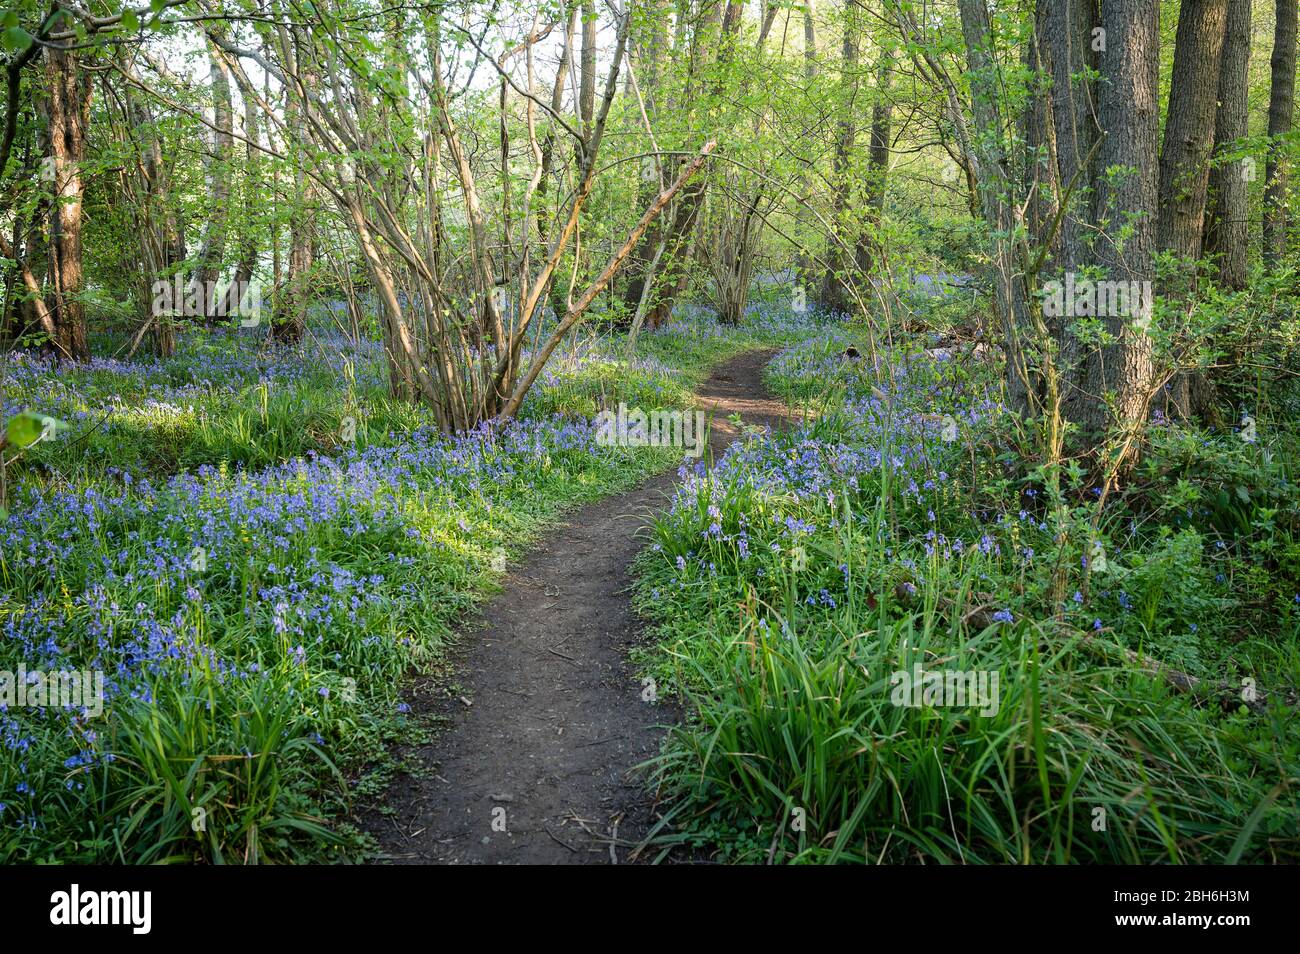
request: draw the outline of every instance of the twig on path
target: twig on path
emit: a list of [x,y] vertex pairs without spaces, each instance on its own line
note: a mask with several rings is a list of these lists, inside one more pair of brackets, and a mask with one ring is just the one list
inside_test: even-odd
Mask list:
[[549,836],[559,844],[574,853],[578,853],[579,849],[567,843],[554,834],[546,825],[542,826]]
[[[571,812],[567,818],[579,826],[593,841],[615,845],[622,847],[639,848],[641,842],[617,838],[617,825],[614,826],[614,832],[611,836],[594,830],[589,826],[588,821]],[[616,818],[621,820],[624,815],[620,814]]]

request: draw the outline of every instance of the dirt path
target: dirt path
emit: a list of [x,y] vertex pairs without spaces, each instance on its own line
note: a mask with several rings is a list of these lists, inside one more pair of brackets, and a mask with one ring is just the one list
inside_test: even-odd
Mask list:
[[[448,723],[431,745],[406,755],[424,768],[419,777],[401,776],[386,797],[395,814],[371,814],[366,821],[388,860],[397,863],[611,863],[627,855],[620,845],[640,839],[652,819],[647,793],[632,767],[655,755],[669,710],[645,702],[626,660],[639,628],[628,599],[629,565],[645,541],[636,535],[650,512],[663,506],[676,478],[673,470],[627,493],[580,508],[506,576],[502,592],[484,605],[481,622],[467,639],[456,667],[465,701],[417,693],[413,707],[444,716]],[[786,408],[766,394],[759,375],[771,352],[748,352],[718,367],[700,391],[700,406],[714,413],[711,452],[717,456],[737,436],[726,417],[738,411],[749,424],[777,424]]]

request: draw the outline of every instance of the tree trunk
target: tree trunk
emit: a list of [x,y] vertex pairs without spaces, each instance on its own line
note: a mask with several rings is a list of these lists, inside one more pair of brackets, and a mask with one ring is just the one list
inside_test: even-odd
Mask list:
[[1286,159],[1287,147],[1283,139],[1291,130],[1294,102],[1297,55],[1297,0],[1276,0],[1276,23],[1271,61],[1271,87],[1268,118],[1269,149],[1267,158],[1263,226],[1263,256],[1266,264],[1272,266],[1280,260],[1285,250],[1287,226],[1286,199],[1288,172]]
[[851,5],[844,10],[840,72],[841,98],[832,167],[833,196],[831,224],[838,234],[831,237],[828,247],[827,264],[819,295],[819,303],[826,312],[846,314],[853,309],[847,284],[853,280],[854,262],[848,250],[855,242],[851,220],[853,215],[852,188],[854,178],[850,166],[856,139],[856,123],[855,119],[860,31],[859,19]]
[[229,70],[218,52],[209,47],[209,74],[214,113],[211,152],[206,163],[209,199],[208,216],[194,274],[195,289],[205,320],[211,323],[220,319],[216,290],[223,263],[230,208],[230,186],[233,152],[233,111]]
[[[1102,231],[1096,243],[1097,260],[1110,280],[1145,283],[1153,280],[1158,186],[1159,0],[1101,0],[1100,25],[1106,38],[1098,60],[1103,81],[1097,86],[1097,114],[1106,135],[1098,149],[1097,168],[1118,172],[1098,179],[1095,189],[1093,219]],[[1113,425],[1120,441],[1109,465],[1118,468],[1134,462],[1153,384],[1152,344],[1149,336],[1124,317],[1107,317],[1100,322],[1114,339],[1089,355],[1086,396],[1080,414],[1084,440],[1090,448],[1099,448]]]
[[1183,0],[1179,18],[1160,166],[1157,239],[1158,247],[1173,253],[1179,263],[1177,273],[1163,283],[1165,293],[1185,299],[1194,292],[1197,261],[1200,257],[1210,157],[1213,145],[1220,62],[1226,27],[1227,0]]
[[152,286],[159,281],[171,283],[185,256],[185,243],[171,193],[170,173],[164,159],[162,138],[148,105],[129,88],[123,91],[131,133],[141,141],[141,163],[142,193],[137,200],[142,205],[136,222],[148,233],[140,236],[143,302],[142,327],[152,327],[151,337],[156,355],[164,358],[173,355],[175,348],[175,327],[170,315],[150,314],[153,304]]
[[[647,14],[649,32],[638,45],[638,51],[643,51],[637,58],[636,65],[639,75],[639,85],[646,114],[652,122],[656,119],[659,91],[664,61],[662,52],[668,45],[668,8],[664,0],[649,0]],[[626,311],[632,315],[638,310],[653,263],[662,244],[663,223],[657,218],[633,251],[625,268],[626,281],[623,298]],[[660,180],[657,161],[648,158],[642,160],[636,207],[644,208],[667,183]]]
[[581,71],[579,111],[584,137],[589,137],[595,108],[597,33],[596,13],[594,0],[582,0],[582,24]]
[[[550,220],[550,212],[548,196],[555,155],[555,133],[553,125],[548,124],[541,146],[542,155],[541,166],[542,172],[537,189],[538,209],[536,216],[539,242],[544,246],[549,242],[548,235]],[[570,3],[566,17],[561,53],[551,99],[551,112],[558,114],[561,110],[572,59],[573,38],[577,25],[577,6]]]
[[[660,272],[656,275],[652,301],[647,314],[646,325],[651,329],[659,327],[669,319],[678,299],[685,290],[689,277],[690,252],[704,198],[707,180],[702,176],[694,179],[680,193],[668,232]],[[701,11],[697,24],[692,60],[694,67],[713,58],[713,40],[717,37],[716,63],[722,67],[729,61],[731,45],[743,21],[745,4],[738,0],[714,0]],[[721,94],[725,71],[720,69],[712,92],[715,97]],[[687,82],[692,84],[695,77],[693,71]],[[687,99],[692,96],[688,88]]]
[[[222,316],[244,315],[244,309],[257,307],[258,303],[249,299],[252,279],[256,268],[258,253],[255,224],[250,214],[243,222],[243,232],[240,238],[239,255],[231,285],[227,291],[219,312]],[[245,177],[246,181],[245,194],[249,196],[259,195],[262,187],[259,171],[260,153],[256,145],[259,140],[259,129],[258,108],[253,90],[241,84],[241,94],[244,100],[244,134],[247,140]]]
[[1214,150],[1220,159],[1210,170],[1207,200],[1209,204],[1204,240],[1204,254],[1216,257],[1218,283],[1227,289],[1241,290],[1246,287],[1248,272],[1247,166],[1242,160],[1222,161],[1222,155],[1233,151],[1248,134],[1248,79],[1251,44],[1251,0],[1228,0],[1226,33],[1218,81],[1218,104],[1215,121]]
[[1056,141],[1050,92],[1051,78],[1051,63],[1046,37],[1052,26],[1048,20],[1048,0],[1037,0],[1035,7],[1035,28],[1024,47],[1023,61],[1029,77],[1029,99],[1022,117],[1022,137],[1025,144],[1024,164],[1021,173],[1023,194],[1027,197],[1026,224],[1031,244],[1035,247],[1048,246],[1047,267],[1053,267],[1059,257],[1060,237],[1051,231],[1059,203],[1059,183],[1057,177]]
[[[289,198],[289,243],[285,286],[276,297],[276,308],[272,320],[272,337],[282,343],[299,342],[305,334],[307,305],[310,297],[309,281],[315,262],[313,190],[302,164],[297,163],[293,172],[294,191]],[[298,143],[310,141],[303,103],[296,97],[292,97],[285,108],[289,142]],[[304,61],[312,56],[299,34],[292,37],[294,70],[301,73],[304,86],[309,89],[315,85],[317,75],[313,67]],[[408,375],[394,370],[390,363],[390,375],[393,379],[395,391],[400,388],[413,395],[414,388]]]
[[[804,59],[804,79],[810,95],[819,73],[816,20],[816,0],[805,0],[803,5]],[[805,245],[797,254],[794,266],[798,284],[806,283],[816,273],[815,256]],[[810,173],[806,172],[801,176],[800,193],[803,201],[807,202],[811,200],[813,191]],[[812,144],[815,150],[821,144],[815,140]],[[816,156],[815,151],[808,161],[815,161]]]
[[[1194,297],[1202,240],[1210,157],[1213,149],[1216,102],[1219,86],[1219,71],[1227,19],[1227,0],[1184,0],[1180,10],[1160,169],[1157,246],[1174,257],[1173,273],[1161,280],[1161,293],[1168,302],[1186,306]],[[1177,419],[1188,420],[1191,414],[1190,374],[1180,371],[1172,378],[1166,412]]]
[[887,188],[891,141],[892,104],[890,90],[894,59],[893,48],[886,47],[881,49],[876,71],[877,79],[870,132],[867,173],[864,186],[864,221],[857,248],[858,267],[863,276],[869,280],[871,273],[881,264],[883,245],[878,234],[882,219]]
[[46,297],[46,309],[53,331],[48,347],[61,359],[88,360],[87,323],[84,303],[81,299],[84,283],[82,237],[82,209],[85,185],[81,173],[89,124],[92,90],[91,73],[82,69],[77,55],[51,46],[45,49],[45,68],[47,87],[45,103],[49,132],[55,202],[50,211],[49,279]]
[[1010,179],[999,100],[1001,94],[998,69],[992,54],[993,42],[992,26],[986,0],[959,0],[959,12],[966,46],[975,134],[969,145],[977,171],[978,192],[984,220],[991,234],[991,280],[994,285],[998,316],[1007,353],[1007,387],[1009,404],[1020,414],[1030,411],[1030,383],[1023,348],[1026,312],[1024,276],[1013,255],[1012,237],[1015,226],[1013,183]]
[[[1051,110],[1055,139],[1057,176],[1064,209],[1059,228],[1056,275],[1077,274],[1093,259],[1089,241],[1096,164],[1093,152],[1099,130],[1094,74],[1098,68],[1099,13],[1096,0],[1047,0],[1048,14],[1041,38],[1052,77]],[[1083,380],[1084,355],[1070,316],[1063,315],[1054,320],[1050,329],[1058,342],[1057,360],[1063,417],[1078,424],[1084,403]]]

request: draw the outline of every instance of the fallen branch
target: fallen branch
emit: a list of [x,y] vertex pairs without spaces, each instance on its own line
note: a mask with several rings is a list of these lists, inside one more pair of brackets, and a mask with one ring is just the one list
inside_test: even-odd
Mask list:
[[[1244,686],[1224,680],[1210,681],[1179,670],[1150,657],[1144,656],[1131,649],[1098,639],[1096,635],[1070,627],[1062,621],[1052,620],[1060,635],[1078,640],[1082,647],[1095,657],[1107,661],[1114,661],[1118,658],[1137,671],[1162,678],[1174,689],[1194,695],[1214,697],[1222,704],[1243,704],[1256,713],[1266,712],[1270,698],[1281,698],[1286,705],[1296,707],[1297,700],[1294,694],[1276,691],[1270,693],[1256,686],[1249,699],[1243,693]],[[983,629],[995,625],[994,610],[987,594],[974,594],[981,602],[960,615],[960,622]],[[906,605],[915,599],[903,585],[895,587],[895,599]],[[957,606],[951,599],[939,598],[938,609],[951,615]]]

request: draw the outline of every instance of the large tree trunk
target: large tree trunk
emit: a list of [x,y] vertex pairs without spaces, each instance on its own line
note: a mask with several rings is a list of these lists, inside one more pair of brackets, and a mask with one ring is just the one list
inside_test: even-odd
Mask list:
[[[1213,147],[1220,60],[1226,30],[1227,0],[1183,0],[1180,12],[1160,168],[1157,246],[1173,256],[1173,272],[1161,281],[1161,293],[1168,302],[1186,307],[1194,296],[1201,250],[1210,158]],[[1191,374],[1178,372],[1172,380],[1167,411],[1183,421],[1191,417]]]
[[[1207,201],[1208,205],[1203,253],[1217,257],[1217,281],[1226,288],[1239,291],[1246,287],[1248,272],[1248,227],[1246,166],[1241,159],[1229,162],[1219,161],[1210,170]],[[1251,43],[1251,0],[1228,0],[1226,32],[1218,81],[1218,104],[1215,121],[1214,146],[1216,157],[1230,152],[1248,135],[1248,78]]]
[[1286,159],[1287,147],[1281,139],[1291,131],[1294,102],[1297,55],[1297,0],[1276,0],[1276,23],[1271,61],[1271,87],[1268,120],[1269,147],[1267,160],[1263,226],[1263,256],[1266,264],[1273,265],[1279,261],[1285,249],[1287,228],[1286,197],[1288,174]]
[[44,100],[49,131],[55,201],[50,213],[49,276],[45,306],[52,335],[48,346],[59,358],[78,360],[89,359],[85,306],[81,299],[84,283],[82,239],[82,209],[85,185],[81,173],[88,131],[92,90],[91,73],[81,68],[77,55],[51,46],[45,49],[46,96]]
[[1060,234],[1052,230],[1059,203],[1059,186],[1057,175],[1056,141],[1050,92],[1051,80],[1051,62],[1046,37],[1052,26],[1047,18],[1049,13],[1047,0],[1037,0],[1035,7],[1035,24],[1033,33],[1024,47],[1023,62],[1030,78],[1029,99],[1022,117],[1022,137],[1026,148],[1022,171],[1022,193],[1027,197],[1026,224],[1029,239],[1033,247],[1048,246],[1047,268],[1054,267],[1060,251]]
[[[1096,243],[1097,259],[1109,280],[1145,283],[1153,280],[1158,186],[1159,0],[1101,0],[1099,21],[1106,40],[1099,59],[1102,81],[1097,86],[1098,119],[1106,135],[1098,149],[1097,168],[1118,171],[1097,180],[1093,216],[1101,231]],[[1089,355],[1087,392],[1080,417],[1085,441],[1091,447],[1099,447],[1113,426],[1119,442],[1109,465],[1120,468],[1135,459],[1153,384],[1152,344],[1149,336],[1130,319],[1116,316],[1101,319],[1113,340]]]
[[1178,261],[1177,273],[1163,283],[1166,294],[1186,298],[1194,291],[1196,263],[1200,256],[1210,157],[1213,146],[1220,59],[1226,28],[1227,0],[1183,0],[1179,19],[1160,167],[1157,240],[1159,249],[1172,252]]

